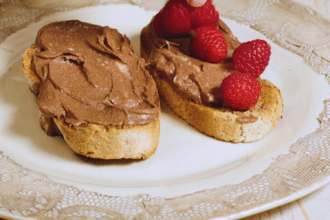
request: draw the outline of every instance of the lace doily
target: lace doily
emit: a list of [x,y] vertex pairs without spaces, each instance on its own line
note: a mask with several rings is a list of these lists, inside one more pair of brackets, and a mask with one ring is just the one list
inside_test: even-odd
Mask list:
[[[280,156],[263,172],[241,183],[203,191],[179,197],[169,198],[150,197],[149,195],[139,195],[128,197],[119,197],[102,195],[55,182],[43,175],[31,171],[17,164],[1,152],[0,157],[0,215],[22,219],[99,219],[189,219],[200,220],[215,217],[230,216],[258,206],[290,196],[302,189],[325,180],[330,174],[330,99],[324,101],[324,109],[319,118],[320,126],[316,131],[300,139],[290,147],[290,153]],[[325,76],[326,80],[330,83],[330,22],[321,15],[309,8],[294,3],[290,0],[253,0],[249,1],[241,0],[213,0],[221,15],[245,24],[260,32],[279,45],[303,57],[305,62],[309,64],[316,72]],[[130,1],[92,1],[84,0],[77,7],[77,3],[58,4],[54,1],[47,5],[35,5],[40,1],[18,0],[7,1],[0,0],[0,43],[4,41],[6,37],[31,23],[40,19],[45,15],[59,11],[70,10],[85,6],[113,3],[127,3],[136,4],[148,9],[159,9],[165,1],[134,0]]]

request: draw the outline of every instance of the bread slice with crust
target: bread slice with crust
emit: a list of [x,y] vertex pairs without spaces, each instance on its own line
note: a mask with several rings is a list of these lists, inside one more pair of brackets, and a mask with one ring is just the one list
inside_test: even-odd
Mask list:
[[[182,51],[176,49],[172,51],[171,46],[167,46],[163,48],[159,47],[159,41],[165,41],[164,45],[171,45],[171,42],[166,39],[162,39],[158,38],[152,26],[152,22],[141,31],[141,56],[146,59],[147,64],[149,62],[148,70],[154,78],[156,82],[160,96],[168,105],[176,115],[183,119],[197,130],[205,134],[220,140],[231,142],[253,142],[261,139],[277,125],[277,123],[282,116],[284,105],[280,90],[269,81],[259,79],[262,85],[261,94],[257,105],[245,111],[235,110],[225,106],[215,107],[201,103],[197,103],[185,97],[174,82],[176,78],[172,79],[163,74],[165,67],[159,68],[159,63],[155,62],[155,57],[164,56],[167,63],[170,61],[168,57],[173,55],[174,59],[180,59],[185,60],[186,64],[179,63],[183,65],[189,65],[189,72],[195,69],[199,72],[201,67],[193,64],[195,61]],[[226,26],[224,22],[219,20],[219,28],[226,36],[230,36],[231,41],[235,40],[236,45],[228,49],[228,57],[231,57],[234,49],[239,43],[232,35],[230,29]],[[173,66],[181,66],[176,64],[172,65],[171,74],[176,71]],[[183,48],[186,46],[182,45],[179,47]]]
[[[106,159],[144,159],[150,157],[156,151],[159,139],[160,129],[160,113],[157,120],[144,125],[130,125],[122,126],[90,124],[82,124],[78,126],[71,126],[65,122],[63,118],[48,117],[40,111],[40,124],[44,131],[49,135],[62,135],[64,139],[72,150],[80,155],[93,158]],[[35,53],[34,49],[30,48],[25,51],[22,59],[23,71],[25,75],[31,92],[38,97],[41,81],[32,68],[32,59]]]
[[175,114],[183,119],[197,130],[203,133],[221,140],[231,142],[253,142],[261,139],[270,131],[275,127],[283,112],[283,103],[280,90],[267,80],[261,80],[262,88],[261,95],[256,106],[246,111],[236,111],[227,107],[222,107],[218,108],[197,104],[183,98],[177,93],[169,83],[158,75],[156,70],[151,70],[157,84],[161,98],[165,101]]

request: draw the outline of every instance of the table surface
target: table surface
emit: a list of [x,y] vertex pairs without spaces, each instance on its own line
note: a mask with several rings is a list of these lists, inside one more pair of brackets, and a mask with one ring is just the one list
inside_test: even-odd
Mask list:
[[[252,216],[241,219],[248,220],[305,220],[325,220],[330,219],[330,184],[327,185],[312,193],[300,199],[280,207]],[[294,0],[309,6],[320,13],[325,15],[330,18],[330,0]],[[39,0],[40,1],[31,1],[33,5],[38,3],[36,2],[43,2]]]

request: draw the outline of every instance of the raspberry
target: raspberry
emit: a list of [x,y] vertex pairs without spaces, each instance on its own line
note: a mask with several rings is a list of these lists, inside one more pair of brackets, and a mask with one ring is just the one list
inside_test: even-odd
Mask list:
[[249,74],[239,73],[237,74],[233,74],[226,77],[223,81],[220,88],[220,94],[223,101],[226,105],[235,109],[245,110],[248,109],[256,104],[259,98],[261,90],[261,83],[254,77]]
[[191,29],[195,29],[201,26],[205,26],[216,27],[219,21],[219,14],[212,3],[212,0],[208,0],[203,6],[199,7],[194,7],[188,4],[186,0],[170,0],[164,7],[155,17],[153,24],[153,26],[158,36],[166,36],[173,37],[183,35],[188,33]]
[[263,73],[269,62],[271,53],[271,47],[266,41],[258,39],[256,40],[250,41],[242,44],[237,48],[235,50],[233,54],[233,61],[236,69],[241,72],[248,73],[255,77],[258,77]]
[[189,32],[191,28],[191,23],[190,16],[189,12],[187,8],[187,3],[183,0],[170,0],[165,6],[162,11],[161,14],[162,21],[163,23],[164,29],[167,35],[172,36],[177,36],[185,34]]
[[164,29],[164,26],[162,18],[162,13],[160,13],[162,12],[158,13],[155,17],[153,21],[153,27],[155,31],[158,36],[164,36],[166,33]]
[[209,62],[213,63],[217,63],[221,61],[227,57],[227,42],[224,36],[220,30],[218,28],[214,27],[207,27],[203,26],[198,28],[194,31],[194,37],[191,41],[190,46],[190,51],[193,55],[199,59]]
[[212,0],[208,0],[204,5],[200,7],[194,8],[191,11],[191,19],[192,29],[195,29],[202,26],[216,27],[218,25],[219,21],[219,14],[216,10],[213,4],[212,5]]

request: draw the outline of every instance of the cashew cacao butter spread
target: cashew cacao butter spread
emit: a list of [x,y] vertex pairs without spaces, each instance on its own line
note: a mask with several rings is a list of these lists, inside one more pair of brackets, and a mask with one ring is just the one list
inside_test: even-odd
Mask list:
[[69,125],[76,126],[86,123],[90,123],[102,125],[144,125],[157,120],[160,109],[158,92],[154,81],[146,69],[144,60],[137,57],[129,40],[126,36],[122,36],[116,29],[89,24],[75,20],[71,21],[56,22],[49,24],[40,29],[33,47],[36,51],[32,62],[33,69],[42,81],[37,102],[39,109],[48,117],[63,117]]
[[[152,26],[152,22],[141,31],[142,38],[141,43],[145,49],[141,51],[151,67],[155,68],[163,79],[167,80],[172,85],[174,90],[180,94],[184,98],[198,104],[202,104],[208,106],[216,106],[221,105],[221,99],[219,96],[219,92],[220,86],[225,77],[236,72],[232,59],[232,52],[241,44],[222,20],[221,19],[218,26],[226,38],[228,45],[228,55],[226,59],[219,63],[211,63],[202,61],[192,57],[189,51],[190,36],[183,36],[179,38],[174,38],[166,39],[157,36]],[[150,74],[158,74],[152,72]]]

